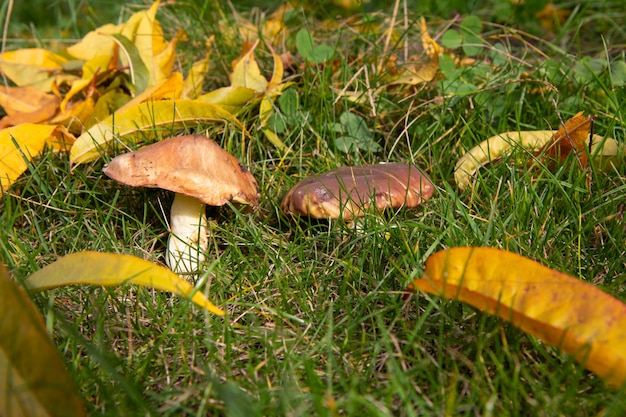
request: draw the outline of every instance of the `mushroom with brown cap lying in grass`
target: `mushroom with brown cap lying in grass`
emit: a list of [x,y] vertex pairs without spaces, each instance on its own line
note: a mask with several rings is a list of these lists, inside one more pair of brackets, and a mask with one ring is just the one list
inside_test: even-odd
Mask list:
[[434,185],[425,173],[410,164],[400,163],[384,163],[380,164],[349,167],[342,167],[304,179],[293,187],[282,200],[281,207],[286,213],[318,219],[342,219],[348,221],[364,216],[366,211],[371,209],[382,210],[389,208],[414,208],[434,194]]
[[179,274],[196,274],[208,247],[208,223],[205,212],[205,204],[213,206],[221,206],[231,202],[254,206],[258,206],[259,196],[257,183],[250,171],[235,158],[213,141],[201,135],[197,134],[170,138],[144,147],[136,151],[119,155],[103,168],[103,172],[111,178],[125,185],[161,188],[175,192],[170,214],[170,231],[166,260],[170,269]]

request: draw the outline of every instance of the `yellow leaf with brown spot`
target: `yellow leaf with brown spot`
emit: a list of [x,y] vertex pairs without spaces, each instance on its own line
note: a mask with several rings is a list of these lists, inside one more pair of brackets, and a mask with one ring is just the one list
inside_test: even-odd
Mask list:
[[74,142],[75,138],[63,126],[46,125],[27,123],[5,129],[0,130],[0,192],[4,193],[13,183],[27,168],[27,162],[39,155],[46,145],[51,147],[56,151],[65,150]]
[[[113,57],[109,55],[104,54],[102,55],[94,55],[89,61],[85,62],[82,68],[82,77],[73,81],[69,91],[64,96],[60,106],[61,112],[66,112],[66,106],[74,99],[76,95],[83,91],[95,86],[98,75],[106,72]],[[89,92],[85,94],[85,96],[90,96]]]
[[422,291],[467,303],[485,312],[499,316],[528,333],[571,355],[588,369],[605,379],[612,386],[620,388],[626,381],[626,304],[588,283],[563,273],[553,270],[522,256],[495,248],[457,247],[435,253],[427,259],[424,275],[410,284],[409,289]]

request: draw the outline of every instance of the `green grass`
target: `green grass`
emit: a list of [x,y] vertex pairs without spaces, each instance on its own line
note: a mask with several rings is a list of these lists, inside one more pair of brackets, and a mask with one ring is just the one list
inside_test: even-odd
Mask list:
[[[493,2],[476,2],[476,8],[459,9],[482,17],[484,46],[477,63],[452,72],[447,92],[436,82],[409,88],[383,88],[385,74],[375,68],[393,53],[402,59],[405,40],[411,54],[420,52],[419,14],[400,15],[394,24],[398,34],[387,50],[383,45],[392,10],[369,9],[353,12],[358,20],[372,23],[369,32],[344,18],[322,30],[325,7],[312,12],[295,11],[288,21],[290,36],[277,50],[296,53],[293,36],[303,26],[312,31],[317,42],[337,46],[335,65],[299,66],[287,73],[299,100],[295,120],[280,137],[291,150],[284,154],[274,148],[256,128],[255,110],[241,116],[253,136],[242,143],[236,128],[227,128],[216,140],[251,168],[261,187],[261,208],[249,214],[233,208],[209,209],[213,230],[203,289],[212,301],[228,309],[228,319],[217,318],[172,295],[131,287],[111,289],[88,287],[60,289],[33,297],[80,388],[91,415],[131,416],[144,415],[176,416],[335,415],[620,416],[626,414],[626,392],[613,390],[568,357],[503,321],[461,304],[416,293],[406,300],[401,293],[409,281],[422,275],[425,258],[442,248],[469,245],[505,248],[594,284],[626,301],[626,229],[622,220],[626,203],[626,168],[622,157],[610,172],[590,171],[591,187],[587,188],[587,175],[570,162],[554,173],[540,170],[533,180],[526,168],[503,163],[480,170],[474,189],[460,192],[453,183],[453,166],[465,150],[500,131],[546,129],[582,110],[598,116],[594,132],[624,140],[625,93],[606,70],[585,73],[583,57],[623,61],[626,13],[609,1],[590,6],[583,2],[570,2],[574,15],[555,33],[534,39],[541,31],[531,13],[517,8],[505,17],[494,12]],[[167,192],[123,187],[102,176],[102,160],[70,171],[66,155],[43,154],[0,201],[0,257],[17,281],[66,254],[87,250],[132,254],[163,264],[167,234],[165,218],[173,196]],[[279,211],[280,199],[298,179],[344,164],[374,163],[384,161],[409,161],[428,172],[438,187],[432,200],[417,210],[367,215],[356,228],[344,224],[292,219]],[[235,21],[231,9],[210,3],[177,4],[158,13],[168,34],[183,26],[191,40],[180,46],[183,68],[201,53],[204,36],[216,33],[208,89],[228,84],[229,63],[239,55],[241,42],[219,24]],[[333,126],[346,109],[364,117],[382,151],[346,154],[335,148]],[[438,40],[452,17],[433,7],[419,12],[426,16],[432,36]],[[336,95],[351,81],[348,89],[364,93],[358,104]],[[262,48],[256,55],[267,73],[271,68],[271,54]],[[467,84],[477,88],[466,94],[452,93]],[[498,68],[480,64],[498,57]],[[372,108],[368,93],[374,95],[376,107]]]

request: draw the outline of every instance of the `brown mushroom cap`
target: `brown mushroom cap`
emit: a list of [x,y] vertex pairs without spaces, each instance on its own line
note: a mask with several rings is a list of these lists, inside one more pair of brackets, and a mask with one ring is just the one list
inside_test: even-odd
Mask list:
[[113,159],[103,170],[106,175],[119,182],[131,186],[157,187],[194,197],[204,204],[220,206],[230,201],[254,206],[258,205],[259,196],[257,183],[249,170],[230,154],[213,141],[198,134],[170,138],[144,147],[134,152],[120,155]]
[[412,165],[401,163],[389,163],[354,167],[341,167],[303,180],[294,186],[285,196],[280,207],[287,213],[316,218],[339,219],[348,220],[363,216],[366,210],[373,206],[380,211],[387,208],[416,207],[434,194],[434,185],[425,173]]

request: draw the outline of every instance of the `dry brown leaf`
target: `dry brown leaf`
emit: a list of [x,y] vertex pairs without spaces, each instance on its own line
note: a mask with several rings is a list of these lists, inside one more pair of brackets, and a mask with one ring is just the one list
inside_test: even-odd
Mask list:
[[537,152],[536,156],[547,165],[550,170],[554,170],[558,165],[564,162],[570,153],[574,152],[582,168],[587,168],[588,164],[588,147],[590,143],[590,135],[593,124],[594,116],[584,117],[582,111],[570,118],[564,124],[554,135],[551,140],[547,143]]

